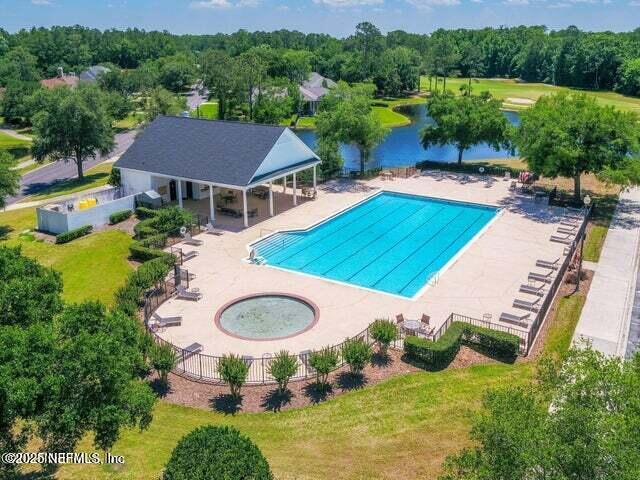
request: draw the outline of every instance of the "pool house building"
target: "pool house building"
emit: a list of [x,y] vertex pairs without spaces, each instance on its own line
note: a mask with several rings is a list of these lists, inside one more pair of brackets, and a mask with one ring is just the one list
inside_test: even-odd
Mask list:
[[292,181],[292,207],[298,203],[298,174],[305,170],[312,170],[313,187],[305,190],[303,195],[314,196],[316,187],[316,169],[321,160],[308,146],[286,127],[226,121],[217,121],[179,117],[160,116],[145,128],[132,145],[114,165],[120,169],[122,186],[128,191],[142,192],[155,191],[165,203],[175,202],[182,207],[185,200],[208,201],[207,211],[213,224],[217,215],[241,219],[244,227],[249,227],[249,219],[258,216],[257,202],[264,203],[269,216],[275,215],[273,182],[282,180],[286,192],[288,176]]

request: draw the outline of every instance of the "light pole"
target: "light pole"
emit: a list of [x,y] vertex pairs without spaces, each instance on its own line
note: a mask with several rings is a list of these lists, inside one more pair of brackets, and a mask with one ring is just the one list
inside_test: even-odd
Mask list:
[[[583,254],[584,241],[586,236],[586,227],[581,235],[580,244],[580,249],[578,269],[576,283],[576,287],[573,293],[577,293],[579,291],[581,275],[582,266]],[[583,199],[584,204],[585,208],[585,221],[587,220],[586,215],[588,214],[588,210],[591,203],[591,198],[588,194]]]

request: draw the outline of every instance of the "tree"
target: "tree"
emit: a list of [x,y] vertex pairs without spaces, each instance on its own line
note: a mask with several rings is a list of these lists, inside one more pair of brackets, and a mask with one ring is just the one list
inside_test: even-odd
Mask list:
[[444,34],[441,29],[434,33],[432,49],[432,57],[433,65],[436,76],[436,88],[437,86],[437,75],[443,76],[443,92],[446,92],[446,80],[448,76],[455,73],[459,62],[461,58],[457,45],[450,36]]
[[360,338],[355,338],[346,340],[342,348],[342,354],[345,361],[349,366],[352,374],[360,374],[362,371],[371,360],[372,352],[370,345]]
[[616,84],[616,90],[626,94],[636,96],[640,95],[640,58],[626,59],[620,68],[618,80]]
[[379,93],[390,96],[398,96],[405,92],[415,90],[419,84],[419,71],[420,59],[417,52],[405,47],[396,47],[398,48],[386,50],[381,56],[378,67],[373,78]]
[[384,39],[380,31],[376,26],[369,22],[361,22],[356,27],[356,31],[353,40],[356,50],[360,53],[361,73],[361,80],[365,80],[374,74],[375,65],[384,48]]
[[202,65],[203,83],[207,88],[212,96],[218,100],[218,119],[224,119],[228,118],[230,114],[243,97],[243,92],[241,92],[241,84],[238,71],[239,69],[237,61],[231,58],[227,53],[217,50],[209,50],[202,55]]
[[476,445],[448,458],[442,480],[490,480],[499,479],[522,480],[571,479],[636,479],[640,473],[640,435],[638,409],[640,402],[640,356],[627,361],[606,357],[590,348],[571,350],[564,360],[541,360],[538,372],[538,382],[527,386],[511,386],[487,392],[483,402],[483,411],[475,416],[471,433],[472,440]]
[[284,119],[290,117],[295,110],[294,105],[295,99],[289,95],[289,91],[297,92],[298,90],[295,85],[284,86],[274,82],[274,84],[262,90],[255,99],[254,116],[255,123],[272,124],[278,124]]
[[380,355],[386,356],[389,346],[397,337],[397,327],[392,321],[381,319],[376,319],[371,325],[369,329],[372,337],[378,345]]
[[317,133],[320,142],[327,141],[350,143],[357,147],[360,153],[360,169],[363,174],[372,149],[381,142],[390,130],[383,126],[380,120],[373,112],[371,106],[370,90],[365,87],[350,87],[344,84],[340,84],[323,98],[316,121]]
[[548,177],[564,176],[574,179],[574,200],[580,203],[581,195],[581,175],[585,173],[599,173],[606,169],[610,171],[624,167],[630,155],[638,151],[638,128],[634,114],[620,112],[612,107],[599,106],[595,99],[586,95],[561,93],[556,95],[542,97],[534,106],[521,114],[521,124],[515,137],[515,143],[520,154],[533,172]]
[[501,102],[493,99],[486,93],[479,96],[470,95],[457,97],[447,91],[443,94],[437,94],[428,100],[428,112],[434,123],[426,126],[422,132],[422,144],[425,149],[435,145],[454,144],[458,151],[458,163],[461,165],[464,151],[476,144],[485,142],[497,150],[507,144],[508,121],[500,110]]
[[275,355],[268,368],[268,372],[278,384],[278,388],[281,393],[286,391],[289,381],[296,373],[298,366],[297,358],[295,356],[291,355],[285,350],[279,352]]
[[145,115],[148,121],[151,121],[160,115],[172,115],[174,116],[186,110],[187,107],[185,98],[176,95],[161,87],[156,87],[147,93],[145,104]]
[[222,380],[229,385],[232,397],[236,398],[240,398],[240,394],[241,388],[246,381],[249,371],[249,367],[241,357],[233,354],[223,355],[219,361],[219,371]]
[[151,363],[153,367],[158,373],[162,384],[166,386],[168,383],[168,373],[175,367],[177,360],[175,352],[172,347],[173,346],[167,344],[163,345],[155,344],[151,351]]
[[243,86],[246,93],[246,100],[248,104],[249,120],[254,120],[254,108],[255,102],[254,98],[261,92],[266,75],[267,65],[263,58],[259,46],[240,55],[237,61],[237,65],[240,81]]
[[339,143],[335,139],[329,138],[318,138],[317,145],[315,150],[318,156],[322,159],[322,163],[320,165],[320,172],[324,178],[329,178],[340,172],[343,166],[343,160],[340,151]]
[[7,86],[11,81],[30,82],[37,82],[41,79],[37,66],[37,59],[23,47],[18,47],[11,50],[0,58],[0,86]]
[[181,57],[173,57],[162,62],[159,71],[158,79],[161,85],[168,90],[177,93],[184,91],[192,85],[195,79],[195,68],[188,58]]
[[30,107],[30,98],[40,87],[37,82],[27,82],[19,80],[10,80],[7,84],[5,91],[0,98],[0,113],[4,118],[7,123],[28,123],[34,111]]
[[17,170],[12,169],[15,165],[15,161],[9,153],[0,150],[0,208],[4,208],[6,197],[13,195],[17,192],[20,182],[20,176]]
[[328,377],[331,372],[337,368],[338,364],[338,354],[330,347],[326,347],[321,350],[312,352],[309,356],[309,364],[316,372],[316,381],[317,385],[324,389],[328,386]]
[[471,82],[473,77],[481,76],[484,72],[484,57],[481,49],[479,45],[473,41],[469,41],[463,45],[461,53],[460,64],[462,72],[461,73],[468,78],[468,94],[471,95]]
[[196,429],[183,437],[175,447],[164,470],[163,480],[229,480],[234,479],[269,480],[273,478],[268,463],[257,446],[250,440],[234,428],[226,426],[204,426]]
[[114,148],[114,133],[112,127],[113,118],[109,114],[105,94],[95,86],[80,86],[75,89],[63,87],[38,92],[43,109],[34,115],[33,120],[34,129],[33,156],[37,161],[42,162],[48,157],[56,161],[71,159],[76,163],[78,178],[83,179],[83,163],[89,158],[95,157],[98,152],[104,156]]

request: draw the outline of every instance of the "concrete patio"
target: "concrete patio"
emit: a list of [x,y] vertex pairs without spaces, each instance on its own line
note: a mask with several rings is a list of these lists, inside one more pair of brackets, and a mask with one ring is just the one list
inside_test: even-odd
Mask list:
[[[274,218],[264,214],[264,204],[255,203],[260,212],[254,224],[245,230],[229,220],[227,231],[221,236],[203,234],[198,237],[205,242],[201,247],[184,246],[185,250],[198,250],[200,254],[184,265],[195,277],[190,286],[199,288],[204,297],[197,303],[172,298],[158,309],[161,317],[179,315],[183,317],[182,325],[159,332],[161,337],[181,347],[197,342],[204,346],[203,353],[213,355],[232,353],[256,356],[285,349],[293,353],[338,343],[364,329],[376,318],[393,318],[401,312],[407,318],[420,318],[423,312],[429,314],[436,329],[453,312],[477,318],[489,317],[498,324],[501,312],[527,313],[512,307],[514,298],[531,299],[519,292],[520,284],[526,284],[529,271],[543,271],[534,265],[538,259],[552,260],[563,256],[564,245],[549,240],[564,217],[564,209],[552,208],[527,196],[509,191],[509,182],[489,177],[471,177],[430,171],[420,177],[387,181],[376,179],[368,181],[335,181],[320,185],[317,200],[301,202],[293,209],[288,195],[282,197],[282,209]],[[375,193],[380,189],[501,206],[504,211],[486,230],[468,244],[463,253],[416,299],[407,299],[269,267],[250,264],[243,260],[248,254],[247,245],[270,231],[307,227]],[[228,336],[214,326],[214,317],[220,306],[239,297],[265,291],[291,293],[308,298],[318,305],[320,312],[319,322],[310,330],[294,337],[275,341],[246,341]],[[220,219],[219,227],[224,228],[227,221]]]

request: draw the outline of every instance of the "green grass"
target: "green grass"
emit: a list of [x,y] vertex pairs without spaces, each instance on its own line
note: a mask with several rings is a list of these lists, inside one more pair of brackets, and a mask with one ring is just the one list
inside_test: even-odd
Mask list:
[[32,234],[20,235],[25,230],[34,230],[36,222],[35,208],[24,208],[0,213],[0,245],[20,246],[24,254],[37,260],[44,265],[49,266],[61,272],[64,284],[63,295],[66,301],[76,302],[91,299],[101,300],[108,305],[112,305],[114,292],[122,285],[131,268],[127,260],[129,246],[132,240],[127,233],[117,230],[112,230],[95,233],[69,243],[60,245],[36,240]]
[[133,112],[128,115],[124,119],[116,121],[114,124],[114,128],[119,131],[129,130],[135,128],[143,121],[145,117],[143,113],[137,112]]
[[[278,413],[226,415],[160,402],[155,411],[154,420],[147,432],[127,431],[115,445],[113,453],[125,456],[126,465],[119,471],[100,466],[64,466],[57,475],[58,479],[87,478],[100,479],[123,478],[140,480],[157,478],[177,441],[192,429],[204,424],[226,424],[235,426],[257,443],[268,459],[278,480],[293,479],[435,478],[445,456],[468,444],[471,411],[478,409],[484,390],[507,383],[516,384],[523,383],[531,377],[531,366],[527,364],[514,365],[489,365],[432,373],[425,372],[397,377],[372,387],[349,393],[319,405]],[[89,441],[84,440],[82,450],[93,451]]]
[[[565,87],[560,87],[539,83],[523,83],[508,79],[480,79],[472,81],[473,92],[489,91],[494,97],[504,100],[508,98],[524,98],[535,101],[543,95],[564,91],[579,91],[595,97],[600,104],[614,106],[621,110],[640,113],[640,98],[627,96],[608,91],[582,90]],[[458,78],[447,78],[447,89],[458,94],[460,86],[468,83],[468,79]],[[428,90],[429,82],[427,77],[421,77],[421,89]],[[510,103],[504,107],[516,109],[526,108],[527,107]],[[438,83],[441,89],[442,83]],[[435,87],[435,80],[432,85]]]
[[601,252],[617,202],[617,195],[607,195],[595,199],[595,207],[594,214],[592,218],[592,226],[588,232],[584,246],[583,256],[586,261],[598,262],[600,257]]
[[5,150],[11,150],[21,148],[28,148],[32,142],[25,140],[16,138],[4,132],[0,131],[0,149]]
[[[547,334],[543,351],[544,353],[562,355],[569,349],[573,335],[586,299],[585,294],[577,293],[570,296],[559,298],[557,311],[552,328],[550,328]],[[552,319],[547,320],[552,322]]]
[[409,125],[411,122],[409,118],[399,113],[388,107],[374,106],[373,111],[377,116],[384,126],[389,128],[398,127],[402,126]]
[[102,163],[86,171],[82,180],[76,178],[57,182],[53,184],[49,187],[35,194],[24,198],[21,202],[38,201],[64,195],[68,195],[89,189],[106,185],[112,168],[112,163]]
[[199,113],[199,118],[214,119],[218,118],[218,102],[206,102],[199,105],[199,110],[195,109],[191,111],[191,116],[197,118]]

